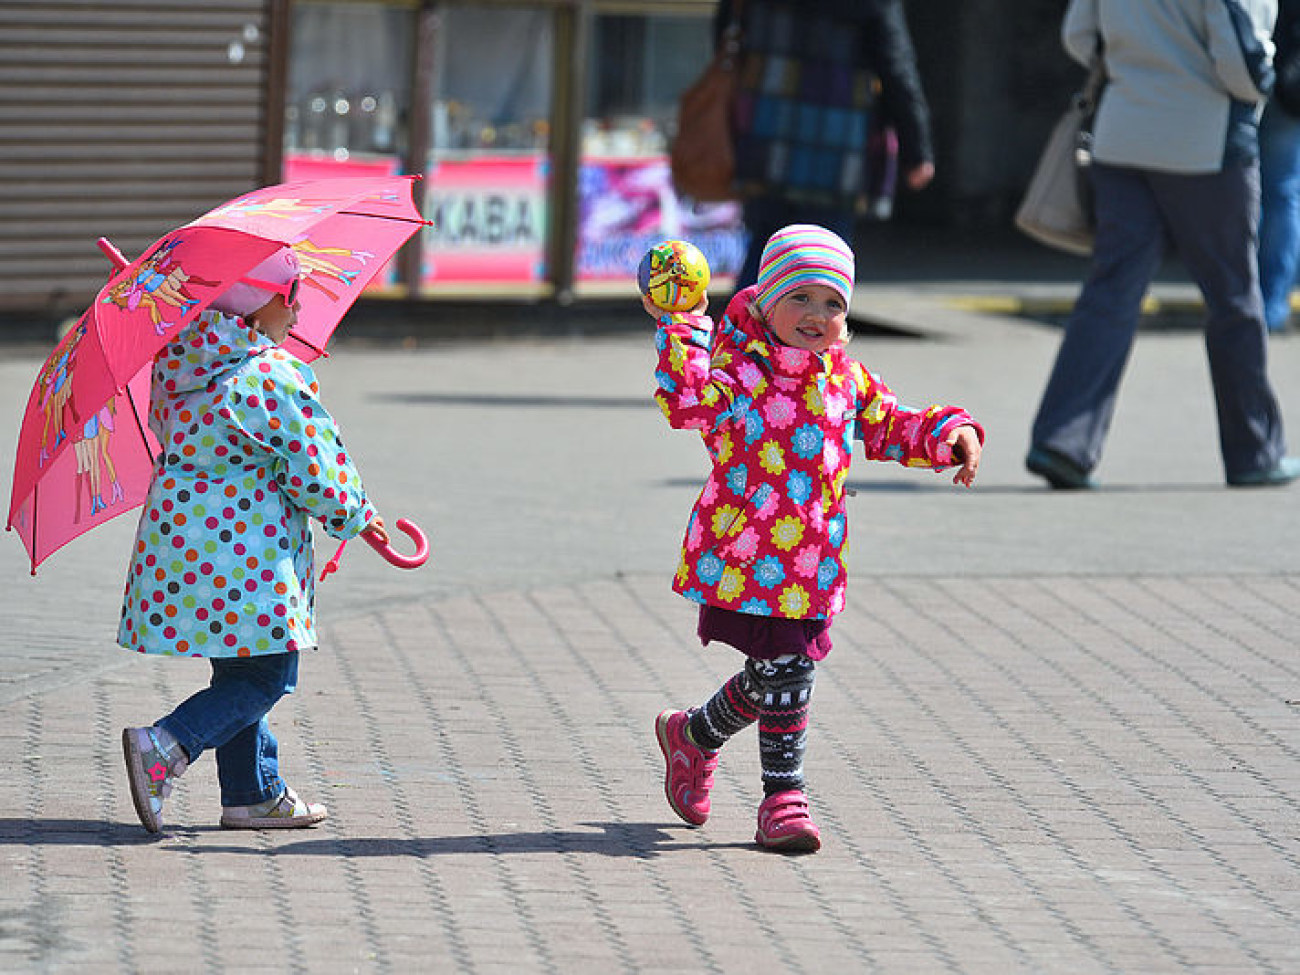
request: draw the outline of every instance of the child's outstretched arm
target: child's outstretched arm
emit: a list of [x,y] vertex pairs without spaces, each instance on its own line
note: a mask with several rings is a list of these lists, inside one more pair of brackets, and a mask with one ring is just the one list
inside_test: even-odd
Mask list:
[[970,486],[978,466],[984,434],[982,427],[964,410],[958,407],[933,405],[921,410],[901,405],[890,387],[856,363],[854,367],[861,368],[863,397],[860,403],[859,428],[866,457],[871,460],[893,460],[905,466],[944,469],[956,463],[961,466],[953,482]]

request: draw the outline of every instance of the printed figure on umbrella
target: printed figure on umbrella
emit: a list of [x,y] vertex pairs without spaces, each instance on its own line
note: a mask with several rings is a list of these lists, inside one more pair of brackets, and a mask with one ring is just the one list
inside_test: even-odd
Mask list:
[[51,452],[61,446],[68,436],[68,425],[74,430],[71,442],[76,462],[75,473],[73,523],[79,525],[84,519],[124,500],[124,491],[118,479],[112,452],[112,439],[115,428],[116,396],[83,422],[72,421],[67,412],[71,388],[71,375],[75,365],[77,344],[84,333],[84,324],[80,321],[64,337],[44,365],[38,377],[39,402],[43,419],[38,463],[43,466],[50,460]]
[[[103,301],[129,311],[142,307],[146,310],[157,334],[163,335],[191,310],[199,306],[201,299],[186,289],[191,277],[180,264],[175,255],[180,240],[169,240],[161,244],[149,254],[136,272],[127,279],[109,287]],[[195,283],[214,288],[219,282],[195,279]],[[180,312],[170,319],[163,317],[169,312]]]

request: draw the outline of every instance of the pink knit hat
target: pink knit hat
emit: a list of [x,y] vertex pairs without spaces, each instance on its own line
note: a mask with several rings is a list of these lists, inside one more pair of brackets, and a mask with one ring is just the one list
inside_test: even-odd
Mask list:
[[784,227],[770,237],[761,255],[757,281],[758,291],[755,300],[764,318],[768,318],[774,306],[780,298],[799,287],[812,284],[829,286],[838,292],[847,307],[850,301],[855,275],[854,255],[848,245],[836,234],[822,227],[809,224],[797,224]]
[[262,308],[277,294],[281,294],[290,303],[291,287],[298,278],[300,271],[300,262],[290,247],[284,247],[267,258],[247,273],[236,283],[230,286],[208,305],[208,309],[239,317],[247,317]]

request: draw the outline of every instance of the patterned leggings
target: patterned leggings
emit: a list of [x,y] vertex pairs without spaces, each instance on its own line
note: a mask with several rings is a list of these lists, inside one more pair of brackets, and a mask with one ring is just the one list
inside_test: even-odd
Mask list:
[[691,712],[689,731],[692,739],[703,749],[713,751],[721,748],[730,737],[757,721],[764,793],[770,795],[792,789],[804,789],[803,760],[805,754],[809,707],[815,680],[815,663],[804,655],[789,654],[772,660],[749,659],[744,668],[719,689],[704,706]]

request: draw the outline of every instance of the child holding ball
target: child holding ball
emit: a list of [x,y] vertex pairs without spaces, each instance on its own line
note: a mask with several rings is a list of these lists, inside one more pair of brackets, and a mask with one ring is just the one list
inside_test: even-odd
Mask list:
[[772,235],[763,251],[757,283],[736,293],[718,324],[706,316],[707,296],[688,312],[666,312],[646,296],[644,307],[658,322],[657,401],[672,427],[699,430],[714,465],[687,524],[674,590],[699,604],[698,636],[702,644],[725,642],[745,656],[744,666],[709,699],[692,710],[665,710],[656,719],[656,735],[666,763],[665,790],[670,807],[687,823],[701,826],[709,817],[711,780],[723,745],[738,732],[757,722],[764,796],[758,808],[756,843],[771,850],[812,852],[821,845],[805,793],[804,757],[815,668],[831,651],[830,621],[845,606],[847,538],[844,490],[854,437],[863,440],[867,458],[935,469],[957,466],[953,482],[970,487],[979,466],[984,431],[964,410],[949,405],[914,409],[901,405],[891,390],[846,353],[847,315],[854,279],[854,254],[840,237],[816,225],[791,225]]

